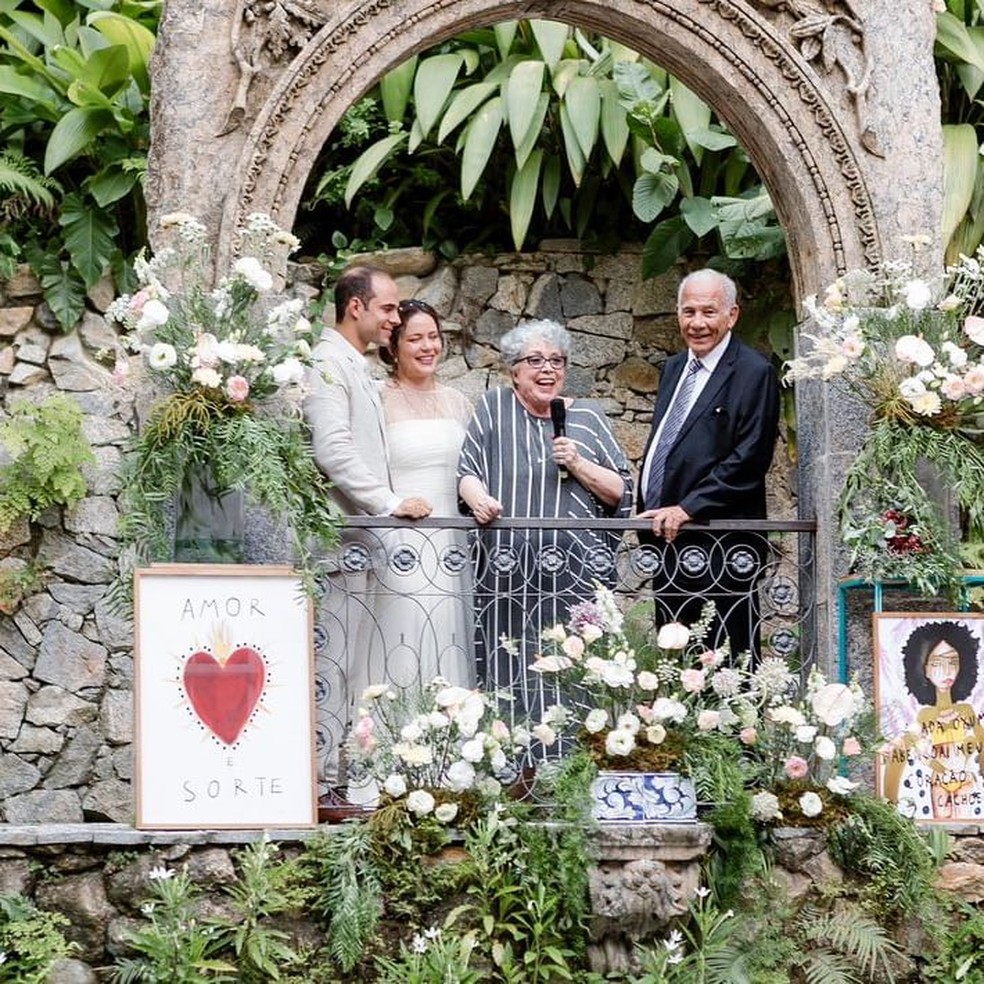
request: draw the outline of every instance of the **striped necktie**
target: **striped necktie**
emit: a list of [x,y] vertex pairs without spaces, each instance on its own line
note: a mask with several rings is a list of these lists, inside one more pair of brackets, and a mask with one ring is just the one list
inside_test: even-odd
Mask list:
[[695,384],[697,373],[702,367],[702,363],[697,359],[692,359],[688,365],[686,374],[667,412],[664,423],[651,460],[644,504],[646,509],[653,509],[659,506],[666,463],[669,451],[676,439],[690,407],[690,398]]

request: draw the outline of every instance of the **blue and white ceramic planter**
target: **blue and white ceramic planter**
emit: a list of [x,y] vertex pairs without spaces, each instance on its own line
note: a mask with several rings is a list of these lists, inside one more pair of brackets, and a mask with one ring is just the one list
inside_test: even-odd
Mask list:
[[651,773],[600,771],[592,785],[593,817],[602,822],[639,823],[694,821],[697,815],[697,803],[693,780],[675,773]]

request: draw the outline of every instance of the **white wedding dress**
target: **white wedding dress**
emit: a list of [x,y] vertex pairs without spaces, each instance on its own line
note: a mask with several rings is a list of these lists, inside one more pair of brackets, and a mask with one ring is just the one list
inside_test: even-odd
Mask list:
[[[464,530],[402,529],[382,532],[388,564],[379,573],[375,609],[377,628],[370,645],[371,682],[387,682],[402,688],[425,685],[438,675],[455,685],[474,686],[472,569]],[[433,504],[432,517],[458,517],[456,468],[472,406],[461,393],[443,385],[428,393],[403,389],[391,381],[382,387],[392,488],[401,497],[421,496]]]

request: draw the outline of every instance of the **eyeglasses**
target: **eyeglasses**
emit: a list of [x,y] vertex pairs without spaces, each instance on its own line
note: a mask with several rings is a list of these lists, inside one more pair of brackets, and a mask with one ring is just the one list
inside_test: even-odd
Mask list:
[[563,356],[553,356],[547,357],[537,354],[516,359],[512,365],[517,365],[522,362],[527,363],[532,369],[542,369],[546,363],[553,369],[557,371],[565,368],[567,364],[567,357]]

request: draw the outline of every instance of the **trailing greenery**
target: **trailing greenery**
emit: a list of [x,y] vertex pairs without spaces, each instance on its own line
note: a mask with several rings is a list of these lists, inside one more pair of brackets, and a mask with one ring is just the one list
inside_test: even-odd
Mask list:
[[859,895],[867,909],[877,916],[892,920],[913,916],[925,916],[936,903],[935,880],[941,858],[911,821],[899,814],[894,804],[863,793],[855,793],[851,802],[851,812],[844,820],[827,830],[828,848],[834,861],[848,873],[859,880]]
[[938,950],[929,964],[923,969],[923,980],[949,984],[960,982],[964,984],[984,984],[984,911],[965,902],[954,906],[936,935]]
[[47,508],[55,505],[72,506],[86,496],[86,483],[81,468],[96,461],[82,428],[83,414],[77,403],[66,395],[56,394],[39,403],[32,403],[24,399],[12,402],[6,419],[0,419],[0,440],[13,459],[0,466],[0,533],[8,530],[15,520],[24,517],[35,519]]
[[78,949],[77,945],[66,940],[63,929],[69,925],[69,920],[58,913],[38,909],[22,895],[0,895],[0,953],[4,954],[0,967],[0,981],[15,984],[47,984],[52,966],[60,959],[73,955]]

